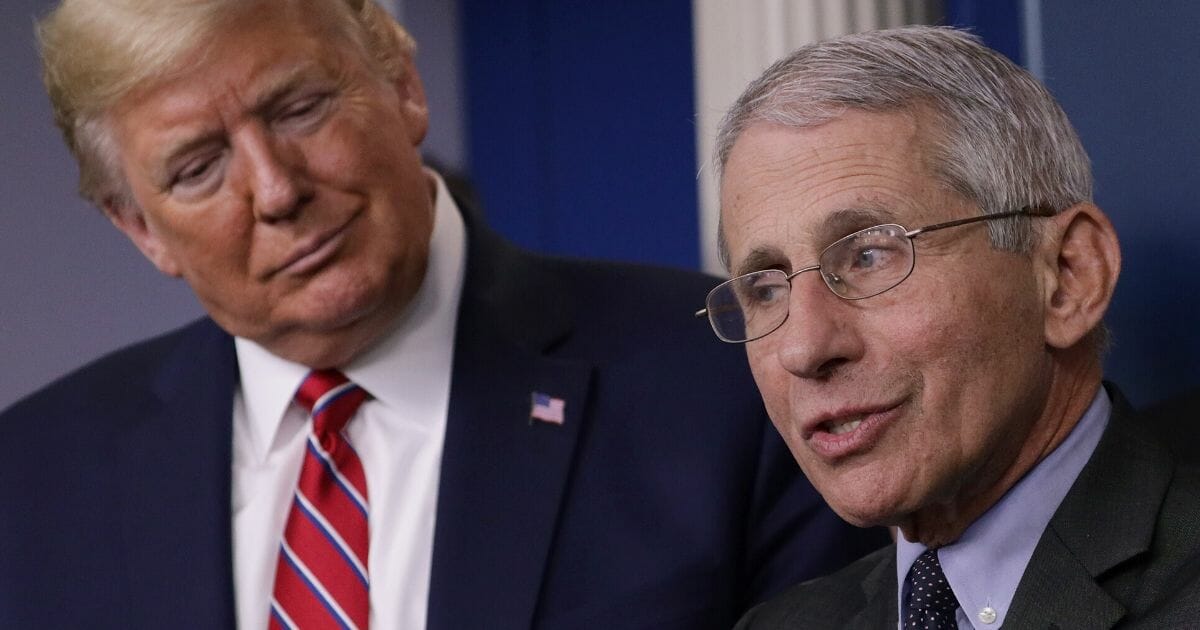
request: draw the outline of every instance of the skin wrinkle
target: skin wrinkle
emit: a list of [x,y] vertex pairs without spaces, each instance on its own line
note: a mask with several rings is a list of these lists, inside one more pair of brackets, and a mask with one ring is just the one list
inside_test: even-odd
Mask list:
[[[168,137],[162,141],[162,156],[150,157],[153,162],[169,166],[181,159],[183,155],[199,149],[206,144],[222,142],[226,129],[235,130],[246,121],[241,112],[248,112],[261,116],[274,106],[290,92],[297,90],[302,82],[311,80],[306,76],[318,71],[314,64],[304,61],[286,69],[275,71],[248,92],[259,94],[253,104],[240,102],[238,94],[231,89],[224,89],[223,97],[216,100],[236,103],[227,113],[216,109],[213,113],[222,123],[214,125],[201,124],[189,129],[188,123],[196,114],[188,111],[189,102],[184,98],[176,106],[169,95],[164,108],[168,112],[177,111],[178,115],[161,121],[161,132]],[[166,193],[168,173],[155,174],[163,180],[161,185]],[[136,102],[138,96],[133,96],[129,100]],[[341,83],[344,88],[344,79]]]
[[[798,167],[794,164],[773,164],[771,160],[757,156],[762,169],[754,176],[767,179],[782,172],[788,172],[797,179],[812,180],[828,180],[823,187],[835,189],[843,183],[843,178],[854,176],[837,174],[840,172],[871,168],[872,148],[870,142],[849,143],[845,148],[851,150],[861,150],[862,154],[841,152],[837,155],[826,155],[821,147],[812,147],[812,160]],[[746,267],[733,265],[729,255],[723,221],[719,221],[718,256],[733,276],[755,270],[740,271]],[[912,121],[915,128],[911,131],[913,139],[922,134],[936,133],[920,114],[920,110],[895,112],[894,115],[906,117]],[[904,185],[903,175],[873,169],[872,173],[885,186],[889,184]],[[924,146],[933,144],[928,142],[919,144],[919,149],[908,157],[919,164],[930,164],[931,156]],[[774,202],[774,196],[796,197],[801,193],[797,190],[785,189],[768,194],[764,202]],[[854,231],[850,229],[843,232],[833,232],[822,235],[827,240],[817,249],[817,253],[833,241]],[[863,206],[879,208],[883,212],[888,212],[889,204],[884,201],[872,203],[865,199]],[[759,123],[758,127],[783,130],[791,128],[774,123]],[[805,195],[813,195],[818,202],[825,199],[819,188],[811,191],[803,191]],[[801,239],[809,235],[791,235],[792,238]],[[903,199],[890,199],[894,202],[903,202]],[[904,225],[910,229],[917,226]]]

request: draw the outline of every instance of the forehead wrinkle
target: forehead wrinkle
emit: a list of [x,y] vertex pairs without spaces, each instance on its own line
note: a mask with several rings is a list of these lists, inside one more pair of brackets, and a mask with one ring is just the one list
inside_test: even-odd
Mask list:
[[[825,246],[859,229],[892,222],[919,209],[914,196],[925,184],[913,181],[914,176],[926,179],[924,148],[919,130],[911,117],[890,117],[904,123],[881,138],[880,134],[863,135],[845,128],[845,122],[797,130],[773,124],[757,124],[746,130],[733,146],[727,162],[722,189],[722,227],[726,248],[770,251],[769,244],[797,256],[795,245],[801,243],[814,259]],[[765,267],[763,258],[732,260],[733,251],[727,251],[731,272]],[[879,115],[862,116],[866,123],[885,121]],[[814,261],[796,260],[798,267]],[[776,254],[785,264],[788,257]]]

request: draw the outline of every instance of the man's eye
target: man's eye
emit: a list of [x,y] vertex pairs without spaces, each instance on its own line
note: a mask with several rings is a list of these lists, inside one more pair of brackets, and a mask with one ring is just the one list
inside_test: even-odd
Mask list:
[[858,251],[855,255],[852,263],[855,268],[870,268],[874,266],[880,258],[880,254],[879,250],[872,248],[865,248]]
[[206,155],[186,162],[171,178],[169,188],[173,194],[185,197],[195,196],[212,189],[213,185],[218,182],[218,176],[225,153],[217,152],[210,155]]
[[899,257],[896,247],[889,245],[874,244],[868,245],[864,245],[852,250],[848,263],[848,269],[855,271],[870,271],[888,267],[897,262]]
[[775,279],[760,279],[756,281],[747,283],[741,287],[739,292],[742,302],[747,305],[760,306],[770,304],[782,299],[786,299],[789,287],[786,281],[781,282]]
[[175,175],[172,182],[172,186],[193,186],[203,182],[208,175],[214,170],[217,160],[215,157],[211,157],[191,161]]
[[328,95],[322,94],[304,98],[292,103],[280,111],[277,117],[277,121],[284,124],[301,124],[319,119],[324,113],[330,101]]
[[781,287],[777,286],[766,285],[753,287],[751,294],[752,301],[760,303],[768,303],[773,301],[778,298],[781,292]]

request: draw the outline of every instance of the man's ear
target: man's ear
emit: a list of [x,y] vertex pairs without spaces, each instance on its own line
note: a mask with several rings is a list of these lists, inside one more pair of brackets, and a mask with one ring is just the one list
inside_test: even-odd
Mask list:
[[124,233],[138,248],[163,274],[173,277],[180,277],[182,272],[156,231],[148,224],[142,211],[134,202],[110,196],[101,206],[104,213],[118,230]]
[[1073,346],[1099,325],[1113,296],[1120,269],[1121,257],[1116,232],[1106,215],[1092,203],[1080,203],[1063,211],[1049,220],[1048,233],[1043,235],[1041,255],[1048,268],[1048,281],[1045,288],[1045,336],[1047,344],[1055,348],[1065,349]]
[[410,55],[405,57],[402,71],[399,76],[392,80],[392,84],[400,99],[401,116],[406,120],[410,140],[414,146],[419,146],[427,134],[429,123],[429,116],[426,98],[422,82],[416,68],[414,58]]

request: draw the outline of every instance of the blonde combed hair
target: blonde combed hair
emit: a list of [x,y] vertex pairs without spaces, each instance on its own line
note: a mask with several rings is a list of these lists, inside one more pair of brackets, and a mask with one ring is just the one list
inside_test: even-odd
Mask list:
[[[38,24],[37,30],[43,65],[43,81],[53,107],[54,119],[80,168],[79,194],[98,206],[127,196],[116,147],[106,116],[114,105],[139,87],[168,77],[179,69],[186,56],[198,50],[228,22],[258,3],[245,0],[65,0]],[[416,49],[413,39],[389,14],[372,0],[303,0],[303,11],[323,1],[337,19],[332,28],[355,44],[385,78],[400,78]],[[287,3],[295,0],[257,0]]]

